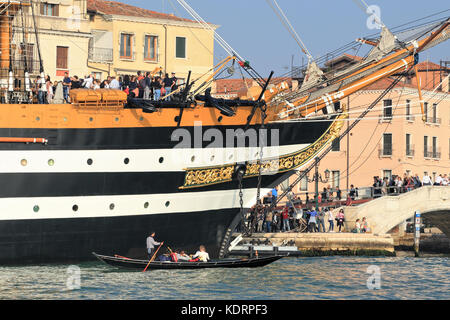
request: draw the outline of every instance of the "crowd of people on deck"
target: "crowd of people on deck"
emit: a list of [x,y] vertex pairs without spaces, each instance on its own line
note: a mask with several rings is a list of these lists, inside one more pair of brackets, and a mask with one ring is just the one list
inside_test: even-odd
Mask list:
[[[35,96],[39,104],[52,104],[58,85],[62,86],[62,91],[65,103],[70,103],[70,90],[83,88],[95,90],[100,89],[114,89],[124,91],[128,96],[150,100],[163,100],[170,101],[178,98],[178,79],[173,71],[169,77],[168,73],[153,76],[150,72],[143,73],[139,70],[136,75],[110,76],[103,80],[96,79],[94,74],[87,75],[82,79],[75,75],[70,77],[67,71],[62,81],[52,81],[48,74],[43,80],[39,75],[31,85],[31,90]],[[21,80],[16,79],[16,82]]]

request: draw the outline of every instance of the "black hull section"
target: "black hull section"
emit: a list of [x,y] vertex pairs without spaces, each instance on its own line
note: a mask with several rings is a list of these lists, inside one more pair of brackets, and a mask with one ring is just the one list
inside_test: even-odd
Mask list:
[[[173,142],[171,136],[177,128],[175,127],[154,127],[138,128],[133,128],[68,129],[36,129],[18,128],[10,129],[0,128],[0,137],[21,137],[44,138],[48,139],[48,145],[37,144],[5,143],[0,144],[0,150],[93,150],[116,149],[153,149],[172,148],[178,145],[180,141],[175,138]],[[306,122],[300,123],[267,124],[265,128],[269,130],[267,145],[272,145],[270,130],[274,129],[278,129],[280,134],[279,139],[279,145],[285,145],[309,143],[316,140],[326,131],[330,124],[326,122],[315,122],[311,123]],[[202,134],[209,129],[219,130],[224,138],[227,136],[227,130],[233,130],[242,129],[244,126],[220,126],[212,127],[204,126],[200,132]],[[203,144],[198,146],[192,142],[191,148],[206,148],[212,141],[203,141],[202,136],[196,140]],[[197,130],[193,127],[181,127],[189,133],[193,139],[196,135]],[[261,128],[259,124],[248,128],[257,130]],[[246,147],[248,147],[248,141],[246,141]]]
[[[100,252],[110,255],[117,254],[133,258],[146,258],[145,246],[146,238],[151,231],[156,231],[155,239],[164,241],[169,247],[183,249],[187,252],[195,252],[201,244],[205,245],[211,257],[217,257],[224,233],[238,211],[234,209],[225,209],[218,211],[210,211],[195,213],[185,213],[155,214],[138,216],[90,218],[59,219],[15,220],[0,222],[0,264],[16,265],[60,262],[67,263],[93,260],[92,251]],[[159,253],[167,253],[167,248],[162,248]]]

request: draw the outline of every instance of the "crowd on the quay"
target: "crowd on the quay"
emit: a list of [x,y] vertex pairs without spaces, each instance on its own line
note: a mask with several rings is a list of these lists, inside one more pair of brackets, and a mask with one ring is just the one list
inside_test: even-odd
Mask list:
[[398,175],[392,175],[390,178],[385,176],[382,180],[378,175],[373,177],[372,193],[374,198],[389,195],[403,193],[419,188],[423,186],[448,186],[450,181],[447,174],[440,174],[436,175],[434,179],[426,173],[425,173],[421,179],[418,174],[412,175],[408,175],[406,172],[402,177]]
[[[123,90],[129,97],[141,98],[149,100],[163,100],[170,101],[176,97],[175,93],[178,88],[178,79],[173,71],[169,77],[168,73],[153,76],[150,72],[143,73],[139,70],[136,75],[110,76],[103,80],[96,79],[94,74],[90,74],[81,79],[77,75],[71,76],[66,72],[62,81],[52,81],[48,74],[43,78],[39,75],[31,86],[31,90],[36,97],[39,104],[52,104],[58,85],[62,86],[62,94],[66,103],[70,103],[70,98],[69,91],[75,89],[89,89],[93,90],[102,89],[110,89]],[[21,81],[16,80],[17,83]]]
[[[253,232],[259,233],[262,232],[281,232],[300,231],[299,227],[306,224],[307,228],[306,232],[334,232],[336,227],[337,232],[342,232],[345,220],[344,210],[341,208],[335,213],[333,201],[342,201],[342,190],[328,186],[322,190],[318,195],[318,202],[323,206],[316,209],[315,204],[315,199],[310,199],[308,193],[305,194],[305,201],[303,202],[299,195],[292,192],[287,193],[287,200],[284,206],[275,208],[271,203],[275,203],[278,196],[278,187],[273,188],[263,199],[263,202],[257,204],[250,209],[246,216],[246,226]],[[447,174],[437,174],[434,179],[426,173],[420,178],[417,173],[413,176],[405,173],[402,177],[398,175],[394,175],[381,179],[377,176],[373,177],[374,181],[372,187],[372,196],[375,198],[388,195],[394,195],[407,192],[425,186],[449,186],[449,178]],[[359,233],[366,232],[371,232],[366,217],[355,221],[354,225],[347,231]],[[359,196],[359,189],[352,184],[345,199],[348,205]]]
[[[264,197],[263,203],[253,206],[247,214],[246,226],[253,232],[259,233],[264,232],[270,233],[283,232],[298,231],[299,227],[306,224],[306,232],[340,232],[344,231],[345,214],[343,209],[339,209],[337,213],[333,212],[332,208],[325,207],[316,209],[309,201],[308,196],[306,199],[306,208],[296,207],[302,204],[301,200],[298,196],[291,192],[287,194],[288,200],[282,208],[276,208],[270,204],[277,202],[278,190],[276,187]],[[347,231],[359,233],[370,232],[367,219],[363,218],[360,222],[359,218],[352,229]],[[330,194],[332,195],[331,190],[329,190]]]

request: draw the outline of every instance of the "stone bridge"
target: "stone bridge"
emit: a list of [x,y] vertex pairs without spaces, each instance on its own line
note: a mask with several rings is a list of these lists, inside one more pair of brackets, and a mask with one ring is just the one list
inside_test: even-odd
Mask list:
[[356,219],[366,217],[373,234],[382,234],[386,233],[404,221],[414,216],[415,211],[419,211],[424,218],[434,226],[438,228],[450,238],[450,186],[425,186],[397,196],[385,196],[357,206],[345,207],[346,229],[353,229]]

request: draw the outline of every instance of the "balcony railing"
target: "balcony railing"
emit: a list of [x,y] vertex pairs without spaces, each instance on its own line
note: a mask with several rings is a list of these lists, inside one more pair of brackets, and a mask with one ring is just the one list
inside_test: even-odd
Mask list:
[[379,157],[391,157],[393,154],[393,150],[391,145],[385,145],[379,148]]
[[440,159],[441,157],[441,152],[439,148],[438,149],[432,150],[433,149],[428,150],[424,150],[424,156],[425,158]]
[[428,124],[436,124],[440,125],[442,121],[442,119],[440,118],[427,117],[426,122]]
[[112,63],[113,61],[113,49],[111,48],[100,48],[92,47],[90,48],[89,49],[89,54],[88,58],[90,62],[105,63]]
[[379,123],[387,122],[391,122],[393,118],[393,117],[392,113],[391,115],[386,114],[383,114],[379,115]]
[[414,157],[415,153],[414,147],[412,144],[410,147],[409,145],[409,149],[407,146],[405,155],[409,157]]

